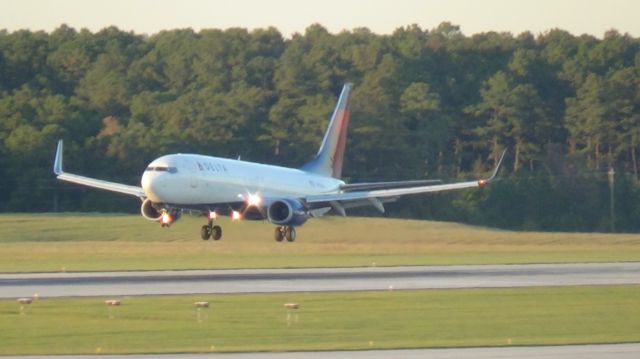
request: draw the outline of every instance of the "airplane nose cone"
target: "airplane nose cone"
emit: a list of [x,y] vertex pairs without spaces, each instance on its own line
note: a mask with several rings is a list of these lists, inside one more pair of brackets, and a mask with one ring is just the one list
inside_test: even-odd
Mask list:
[[157,174],[150,172],[145,172],[142,177],[141,181],[141,185],[147,197],[154,202],[161,202],[160,197],[158,192],[160,187],[158,178]]

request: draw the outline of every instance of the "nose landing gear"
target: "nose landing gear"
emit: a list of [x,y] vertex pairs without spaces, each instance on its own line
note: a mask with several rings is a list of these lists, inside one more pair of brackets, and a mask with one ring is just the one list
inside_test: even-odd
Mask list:
[[218,225],[213,225],[213,221],[209,220],[208,224],[202,226],[201,229],[201,238],[204,240],[208,240],[211,238],[214,240],[220,240],[222,236],[222,228]]

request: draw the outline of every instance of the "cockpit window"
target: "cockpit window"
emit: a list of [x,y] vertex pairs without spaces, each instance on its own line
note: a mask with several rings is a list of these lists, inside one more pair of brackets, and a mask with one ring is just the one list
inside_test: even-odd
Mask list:
[[155,171],[162,172],[177,173],[178,171],[176,167],[158,166],[150,166],[146,168],[146,171]]

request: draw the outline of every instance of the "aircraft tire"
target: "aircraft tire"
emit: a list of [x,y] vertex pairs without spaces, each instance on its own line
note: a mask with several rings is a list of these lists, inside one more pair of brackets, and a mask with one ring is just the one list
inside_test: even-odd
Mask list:
[[295,227],[286,227],[285,232],[286,237],[287,241],[292,242],[294,242],[296,239],[296,231]]
[[222,228],[218,225],[216,225],[212,227],[211,231],[211,235],[214,240],[220,240],[222,236]]
[[280,226],[277,226],[275,229],[274,236],[275,234],[275,239],[277,242],[281,242],[284,240],[285,236],[285,231],[284,227]]
[[204,240],[208,240],[210,239],[212,230],[210,226],[206,225],[203,225],[201,228],[201,238]]

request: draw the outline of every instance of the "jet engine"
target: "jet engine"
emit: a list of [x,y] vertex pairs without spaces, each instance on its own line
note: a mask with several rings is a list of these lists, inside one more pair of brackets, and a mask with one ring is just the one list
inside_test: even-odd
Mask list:
[[171,210],[167,211],[160,209],[156,208],[153,203],[150,199],[145,199],[141,206],[141,213],[144,218],[148,220],[155,221],[159,222],[167,226],[176,221],[181,217],[181,211]]
[[274,224],[288,226],[299,226],[306,222],[310,216],[303,204],[294,199],[279,199],[270,203],[267,209],[267,216],[270,222]]
[[161,220],[162,216],[162,211],[159,210],[154,207],[153,202],[149,199],[145,199],[142,204],[141,207],[141,213],[144,218],[148,220],[154,221],[158,221]]

